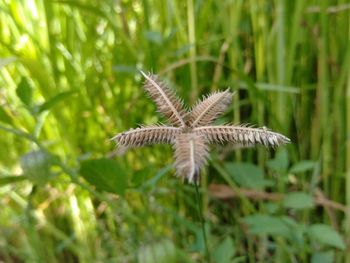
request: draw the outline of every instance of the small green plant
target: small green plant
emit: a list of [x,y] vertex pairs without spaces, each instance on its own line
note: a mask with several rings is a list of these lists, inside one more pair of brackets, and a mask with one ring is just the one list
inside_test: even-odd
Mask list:
[[189,182],[198,184],[199,180],[199,173],[201,168],[206,162],[208,155],[208,144],[215,143],[232,143],[247,146],[258,144],[275,147],[290,142],[288,138],[278,133],[270,131],[266,128],[253,128],[246,125],[232,126],[234,125],[213,125],[213,123],[226,109],[231,104],[232,94],[228,89],[224,91],[211,94],[198,101],[192,109],[188,111],[185,110],[184,104],[173,91],[160,81],[156,75],[150,74],[146,74],[141,71],[146,80],[144,85],[145,89],[156,104],[159,112],[164,115],[172,126],[167,126],[162,124],[158,124],[149,126],[144,126],[121,133],[111,138],[117,142],[121,151],[125,151],[127,148],[143,146],[148,144],[163,143],[172,144],[175,152],[175,167],[177,171],[177,175],[185,179]]

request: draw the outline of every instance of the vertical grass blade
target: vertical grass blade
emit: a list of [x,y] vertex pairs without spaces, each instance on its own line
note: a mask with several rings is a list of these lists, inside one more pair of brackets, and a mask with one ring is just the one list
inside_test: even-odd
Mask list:
[[[350,207],[350,136],[349,138],[350,130],[350,70],[348,70],[346,88],[346,128],[345,126],[346,134],[346,165],[345,169],[346,173],[345,172],[346,178],[346,189],[345,187],[346,195],[346,203],[347,207]],[[348,238],[350,235],[350,212],[348,212],[346,216],[346,231]],[[347,251],[346,258],[346,263],[350,263],[350,251]],[[350,26],[348,29],[348,45],[350,45]]]
[[199,93],[198,89],[197,70],[196,59],[195,61],[196,55],[196,37],[195,26],[196,28],[195,21],[195,12],[193,0],[187,0],[187,12],[188,34],[188,40],[190,47],[189,52],[189,56],[191,60],[190,65],[191,89],[190,98],[192,102],[198,97],[198,93]]

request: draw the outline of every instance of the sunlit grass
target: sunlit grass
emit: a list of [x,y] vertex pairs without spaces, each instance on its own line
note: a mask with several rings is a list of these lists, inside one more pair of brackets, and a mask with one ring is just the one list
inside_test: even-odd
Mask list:
[[[158,73],[179,91],[189,105],[200,95],[228,87],[236,92],[232,106],[220,122],[253,123],[279,131],[292,139],[293,144],[278,152],[262,150],[256,151],[215,147],[201,187],[210,250],[216,262],[267,262],[316,262],[321,257],[331,262],[350,262],[348,251],[350,218],[349,141],[350,48],[349,5],[346,1],[241,1],[173,1],[26,1],[0,0],[0,206],[0,262],[154,262],[154,255],[162,262],[194,262],[204,260],[204,246],[195,201],[195,192],[191,186],[179,183],[173,176],[174,170],[166,165],[171,162],[171,148],[160,146],[131,151],[124,156],[114,156],[114,145],[108,140],[119,132],[142,123],[152,123],[165,120],[156,118],[153,104],[144,96],[138,69]],[[86,161],[111,157],[123,173],[116,175],[128,181],[124,196],[106,193],[81,176],[80,166]],[[214,184],[228,185],[236,194],[226,200],[212,197],[209,188]],[[254,194],[265,193],[269,198],[253,198],[238,189],[252,190]],[[274,201],[269,193],[283,194],[290,201]],[[16,175],[24,175],[26,180],[12,178]],[[295,197],[288,194],[295,191],[303,193]],[[239,167],[238,172],[227,167]]]

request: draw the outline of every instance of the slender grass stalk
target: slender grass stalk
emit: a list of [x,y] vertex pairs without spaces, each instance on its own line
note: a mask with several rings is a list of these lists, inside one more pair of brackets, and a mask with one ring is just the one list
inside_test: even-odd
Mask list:
[[292,19],[291,25],[292,27],[290,31],[290,36],[289,40],[288,51],[286,55],[286,59],[287,63],[286,68],[285,83],[289,86],[292,82],[292,80],[294,69],[296,62],[295,56],[297,49],[297,44],[300,43],[301,38],[300,33],[300,27],[304,9],[303,9],[306,3],[306,1],[300,0],[296,0],[295,3],[295,7]]
[[[277,5],[276,9],[277,23],[277,36],[276,59],[277,65],[276,70],[276,74],[277,78],[276,79],[277,83],[283,87],[285,83],[286,74],[285,61],[286,54],[285,33],[285,1],[281,0],[282,1],[276,1],[276,5]],[[282,88],[278,94],[277,101],[278,106],[277,107],[277,116],[278,124],[285,129],[288,127],[285,125],[286,118],[285,117],[288,110],[286,106],[286,95]]]
[[196,55],[196,42],[195,21],[195,12],[194,7],[193,0],[188,0],[187,3],[187,8],[188,30],[188,41],[191,46],[189,51],[190,53],[189,55],[191,59],[190,65],[191,85],[191,90],[190,97],[192,103],[198,96],[199,91],[198,88],[197,70],[196,59],[195,61]]
[[[350,206],[350,140],[349,136],[350,132],[350,74],[348,74],[347,82],[346,87],[346,113],[347,111],[346,118],[346,128],[345,126],[346,134],[346,169],[346,174],[345,172],[346,180],[346,186],[345,190],[346,194],[346,204],[349,208]],[[349,237],[350,235],[350,212],[348,212],[346,216],[346,231],[347,235],[345,236]],[[345,254],[346,259],[346,263],[350,263],[350,251],[347,251],[346,256]],[[350,28],[349,26],[348,37],[348,42],[350,45]]]
[[319,68],[318,72],[319,76],[318,88],[321,90],[321,114],[322,140],[322,147],[321,151],[322,155],[322,178],[325,190],[327,193],[330,189],[330,178],[332,163],[332,146],[331,148],[332,140],[331,134],[332,128],[329,124],[330,118],[330,107],[329,103],[330,95],[330,83],[328,67],[328,41],[327,37],[328,33],[328,16],[326,10],[328,5],[327,1],[322,1],[321,11],[320,15],[321,23],[321,33],[319,41],[319,51],[320,51],[318,64]]
[[[255,77],[256,81],[265,82],[266,64],[266,46],[267,26],[267,22],[266,15],[264,11],[265,2],[255,0],[251,0],[250,3],[251,12],[250,16],[253,30],[254,34],[253,38],[254,40],[254,58],[256,70]],[[265,110],[263,102],[260,98],[255,98],[255,96],[250,96],[253,103],[254,111],[254,117],[258,123],[264,123],[264,116]],[[265,154],[263,150],[258,148],[258,162],[259,166],[263,167],[265,158]]]
[[205,248],[205,255],[208,263],[210,263],[211,262],[210,257],[210,253],[209,251],[207,239],[205,227],[205,223],[202,211],[201,204],[201,200],[198,188],[198,184],[196,182],[195,184],[196,196],[198,209],[199,219],[200,219],[202,232]]
[[[148,0],[142,0],[143,8],[144,12],[144,16],[145,26],[147,30],[148,31],[152,30],[151,27],[150,20],[151,16],[151,12],[149,11],[153,10],[149,7],[150,4]],[[148,58],[148,66],[152,68],[152,70],[153,70],[157,71],[157,67],[158,65],[154,62],[156,61],[155,57],[154,46],[149,42],[147,42],[146,45],[147,45],[149,57]]]
[[[229,9],[227,10],[229,19],[229,24],[225,18],[223,21],[223,23],[226,29],[227,33],[230,37],[231,41],[231,45],[228,51],[229,64],[231,69],[238,71],[241,66],[242,62],[241,53],[242,51],[239,44],[239,37],[240,23],[242,11],[243,1],[239,0],[240,1],[235,1],[231,4]],[[233,110],[233,123],[241,123],[241,117],[240,110],[238,107]],[[233,97],[233,105],[239,105],[240,97],[239,91]],[[239,148],[235,152],[235,156],[237,161],[241,161],[242,157],[242,152]],[[238,78],[233,74],[231,74],[232,83],[238,83]]]
[[179,40],[182,42],[186,42],[187,36],[185,28],[184,24],[183,26],[183,21],[181,15],[179,11],[179,6],[178,8],[179,3],[177,1],[173,0],[169,0],[168,5],[169,3],[169,9],[170,9],[172,13],[171,13],[174,17],[176,26],[179,32],[178,37],[179,35]]
[[209,212],[210,214],[209,207],[209,201],[210,199],[209,194],[211,194],[207,190],[209,186],[208,179],[208,175],[206,170],[204,169],[202,169],[201,185],[202,193],[202,211],[204,218]]

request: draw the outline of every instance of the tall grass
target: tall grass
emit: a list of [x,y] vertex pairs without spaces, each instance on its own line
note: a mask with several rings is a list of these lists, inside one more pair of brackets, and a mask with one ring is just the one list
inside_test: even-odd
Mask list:
[[[172,158],[170,149],[163,145],[132,151],[123,156],[114,156],[114,145],[108,141],[114,134],[141,123],[153,123],[158,120],[152,104],[143,94],[141,77],[137,69],[159,73],[191,104],[201,94],[229,86],[236,93],[231,108],[222,120],[270,127],[292,138],[293,144],[276,152],[262,149],[234,150],[230,147],[216,147],[200,188],[210,251],[214,262],[318,262],[321,257],[327,262],[350,262],[349,246],[350,226],[350,118],[350,13],[349,3],[344,0],[304,1],[211,0],[165,1],[140,0],[130,1],[26,1],[0,0],[0,230],[0,262],[156,262],[185,262],[205,261],[204,242],[197,214],[195,191],[192,187],[177,181],[170,166]],[[107,188],[103,175],[89,166],[92,160],[100,160],[104,157],[113,159],[111,166],[120,172],[110,181],[116,188]]]

